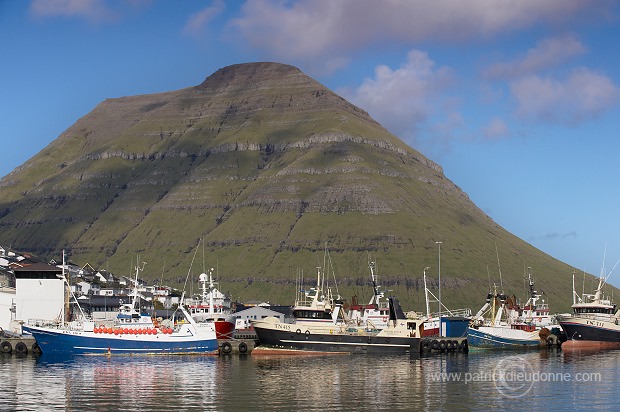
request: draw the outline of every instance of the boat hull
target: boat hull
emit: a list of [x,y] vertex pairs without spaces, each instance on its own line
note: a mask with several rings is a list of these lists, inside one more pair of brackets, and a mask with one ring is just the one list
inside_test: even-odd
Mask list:
[[468,346],[478,348],[509,348],[538,347],[542,344],[538,332],[529,332],[507,328],[493,327],[483,327],[475,328],[469,327],[467,331]]
[[217,339],[233,339],[233,333],[235,329],[235,324],[231,322],[219,320],[214,322],[214,325]]
[[262,327],[255,324],[254,328],[261,346],[265,345],[278,348],[325,352],[338,352],[380,354],[420,354],[420,338],[395,336],[385,336],[350,334],[335,332],[329,333],[303,332],[279,330],[272,328]]
[[[568,340],[562,344],[562,348],[571,346],[578,347],[583,347],[590,346],[602,348],[616,348],[620,347],[620,325],[616,325],[613,321],[599,319],[575,317],[568,317],[563,319],[559,319],[559,323],[565,332]],[[576,342],[584,342],[580,344]]]
[[24,331],[33,335],[43,354],[119,355],[126,354],[180,354],[199,353],[203,354],[218,353],[218,343],[214,333],[209,334],[203,337],[197,337],[196,334],[170,335],[159,334],[155,335],[118,335],[97,334],[93,332],[76,331],[50,328],[24,326]]

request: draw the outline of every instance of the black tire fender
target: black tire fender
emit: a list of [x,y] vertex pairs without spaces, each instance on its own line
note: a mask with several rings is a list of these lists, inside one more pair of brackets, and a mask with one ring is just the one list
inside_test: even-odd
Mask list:
[[11,353],[13,348],[12,347],[11,343],[7,341],[5,341],[0,344],[1,351],[4,353]]
[[225,354],[230,354],[232,351],[232,345],[229,343],[231,342],[224,342],[221,346],[221,352]]
[[20,354],[26,354],[28,353],[28,349],[27,345],[23,342],[21,342],[21,341],[17,343],[15,347],[16,352]]
[[238,348],[239,352],[242,353],[242,354],[247,352],[248,348],[246,343],[244,342],[240,342]]

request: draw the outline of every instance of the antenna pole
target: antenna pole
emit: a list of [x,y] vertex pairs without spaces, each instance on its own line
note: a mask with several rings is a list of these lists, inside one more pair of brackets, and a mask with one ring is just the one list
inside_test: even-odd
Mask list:
[[426,270],[431,268],[429,267],[425,267],[423,273],[424,286],[425,292],[426,308],[427,318],[431,319],[430,318],[430,309],[428,295],[428,290],[426,282]]
[[498,253],[497,244],[495,244],[497,261],[498,261],[498,268],[500,280],[500,289],[502,294],[504,293],[503,286],[503,282],[501,273],[501,269],[499,257]]
[[437,241],[434,243],[438,244],[438,316],[440,319],[441,307],[441,246],[442,242],[441,241]]

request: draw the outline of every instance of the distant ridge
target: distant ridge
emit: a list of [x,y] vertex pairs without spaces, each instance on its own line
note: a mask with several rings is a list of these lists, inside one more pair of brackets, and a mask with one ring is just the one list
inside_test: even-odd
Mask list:
[[[468,196],[443,175],[442,168],[391,134],[363,111],[290,65],[262,62],[232,65],[216,71],[197,86],[163,93],[106,99],[27,162],[0,181],[0,244],[46,257],[58,257],[62,248],[69,251],[72,260],[126,275],[137,258],[148,263],[151,279],[178,285],[184,281],[200,238],[206,242],[205,256],[190,269],[197,276],[205,265],[218,268],[222,289],[241,299],[263,299],[284,304],[292,302],[299,278],[312,279],[317,267],[330,262],[344,298],[369,299],[368,259],[376,260],[380,283],[394,292],[407,310],[423,308],[422,269],[437,279],[438,241],[441,241],[442,298],[448,307],[481,306],[492,281],[497,279],[495,247],[498,251],[506,294],[524,294],[525,267],[532,267],[537,289],[545,291],[545,299],[554,307],[566,309],[571,298],[571,268],[536,249],[502,229],[472,203]],[[330,251],[328,261],[324,260],[325,247]]]

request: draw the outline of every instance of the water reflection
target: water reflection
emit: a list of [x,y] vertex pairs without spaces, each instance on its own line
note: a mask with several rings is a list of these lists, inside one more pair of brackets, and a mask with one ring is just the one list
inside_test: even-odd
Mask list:
[[[423,358],[364,356],[292,356],[270,357],[259,356],[117,357],[79,357],[64,359],[40,357],[0,356],[0,381],[4,384],[0,404],[0,410],[96,410],[117,411],[158,410],[250,411],[273,410],[286,411],[338,409],[357,410],[507,410],[511,409],[556,410],[615,407],[615,383],[620,377],[620,352],[564,353],[560,350],[519,352],[475,352]],[[516,373],[526,372],[538,380],[517,380],[501,373]],[[602,379],[595,381],[577,380],[577,374],[600,373]]]

